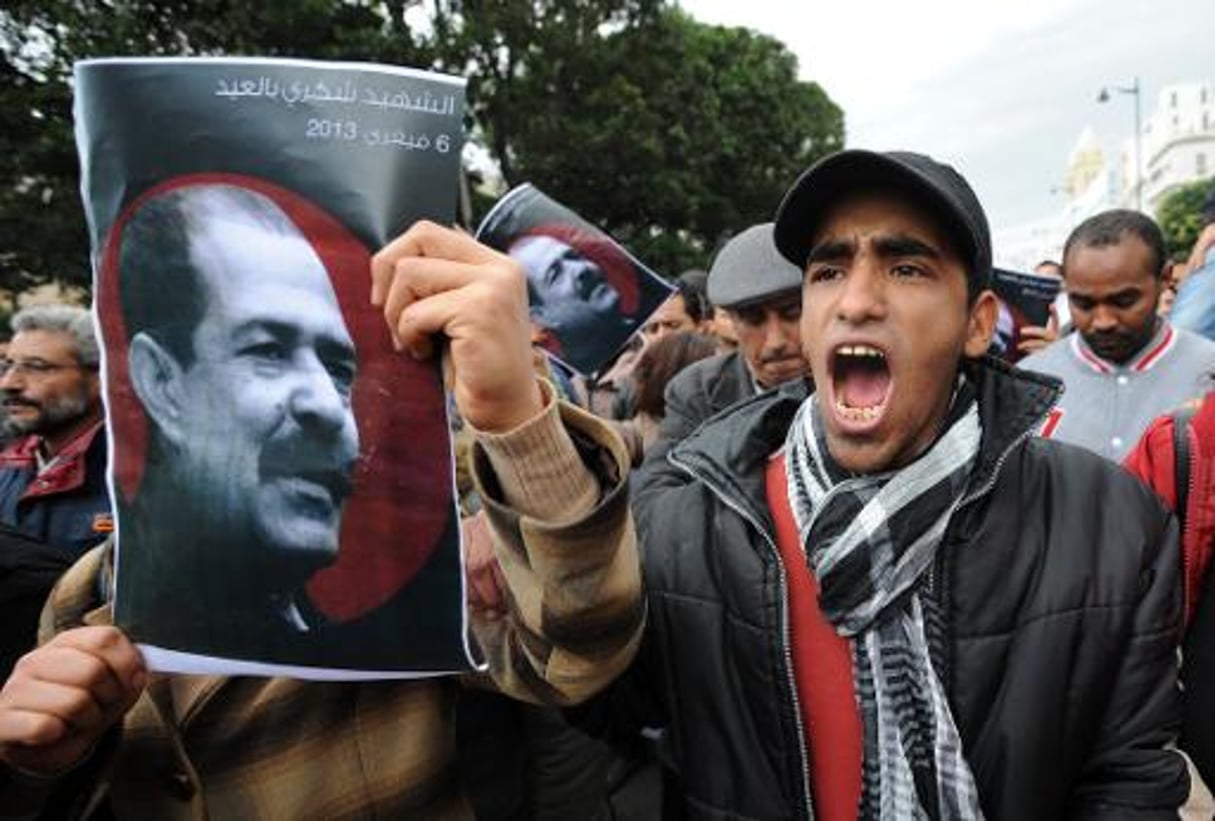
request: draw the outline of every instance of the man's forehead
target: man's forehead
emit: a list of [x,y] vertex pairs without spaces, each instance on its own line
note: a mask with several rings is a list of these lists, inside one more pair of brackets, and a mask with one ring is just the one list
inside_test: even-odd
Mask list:
[[1068,249],[1064,263],[1064,276],[1070,287],[1075,287],[1077,279],[1087,280],[1091,279],[1113,282],[1115,287],[1126,286],[1147,278],[1157,279],[1153,266],[1153,252],[1143,240],[1132,234],[1122,234],[1116,243],[1082,244]]
[[1118,235],[1116,241],[1086,242],[1078,243],[1069,248],[1064,260],[1064,269],[1068,267],[1067,263],[1075,259],[1079,255],[1101,254],[1111,257],[1128,258],[1151,254],[1151,248],[1143,239],[1132,233],[1127,232]]
[[655,313],[667,316],[674,314],[679,315],[686,314],[686,305],[682,294],[676,293],[661,303]]
[[560,239],[546,235],[528,235],[520,238],[513,243],[509,251],[512,256],[521,257],[534,260],[543,259],[552,259],[560,257],[575,257],[580,255],[574,247]]
[[191,238],[191,261],[203,281],[215,295],[238,293],[268,283],[332,292],[327,271],[316,252],[303,235],[278,232],[251,225],[213,222]]
[[52,358],[60,355],[77,356],[77,346],[74,338],[69,332],[46,329],[31,329],[17,332],[8,344],[7,356],[11,358]]
[[904,192],[893,189],[869,189],[848,192],[825,208],[820,218],[815,221],[813,235],[816,239],[860,222],[890,229],[913,227],[936,234],[945,234],[945,226],[934,210],[921,201]]

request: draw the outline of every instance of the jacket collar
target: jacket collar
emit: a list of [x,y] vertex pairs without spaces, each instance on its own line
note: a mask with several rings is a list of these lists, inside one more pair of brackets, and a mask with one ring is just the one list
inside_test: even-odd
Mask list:
[[[0,464],[17,465],[36,464],[42,437],[35,433],[10,442],[0,454]],[[103,428],[104,420],[100,420],[83,430],[61,448],[54,458],[60,462],[69,462],[77,460],[88,451],[94,439]]]
[[[100,420],[80,433],[59,450],[52,461],[38,475],[39,482],[31,482],[22,494],[22,498],[38,497],[71,491],[84,486],[88,478],[88,452],[97,438],[102,435],[104,421]],[[31,435],[11,443],[0,455],[0,467],[27,471],[37,471],[38,459],[38,449],[41,443],[41,436]]]
[[1071,351],[1082,365],[1100,374],[1110,374],[1122,370],[1141,372],[1149,370],[1161,360],[1175,344],[1177,337],[1177,332],[1167,320],[1161,319],[1158,329],[1149,342],[1128,362],[1120,365],[1102,358],[1096,354],[1078,332],[1071,334],[1070,345]]
[[726,404],[732,404],[734,397],[743,396],[751,396],[760,392],[744,357],[740,351],[736,350],[725,355],[721,370],[721,377],[715,381],[711,390],[715,400],[721,401],[723,397],[729,400]]
[[[800,380],[762,393],[717,415],[671,449],[668,459],[713,487],[728,500],[747,508],[750,514],[768,522],[763,469],[768,459],[783,447],[788,428],[799,406],[809,397],[808,383]],[[976,388],[983,434],[978,462],[971,480],[971,488],[987,488],[1007,451],[1020,441],[1035,433],[1062,393],[1061,381],[1043,374],[1017,369],[997,359],[987,357],[964,365],[965,372]]]

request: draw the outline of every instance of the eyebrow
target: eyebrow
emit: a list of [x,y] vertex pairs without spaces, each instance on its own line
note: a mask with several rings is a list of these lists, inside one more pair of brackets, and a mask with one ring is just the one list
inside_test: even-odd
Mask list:
[[934,259],[940,259],[942,255],[939,249],[909,235],[899,234],[895,235],[878,237],[874,242],[874,246],[882,256],[895,257],[918,256]]
[[[236,339],[246,334],[265,332],[276,338],[296,344],[305,333],[296,323],[272,318],[253,318],[240,323],[231,331],[231,338]],[[317,347],[343,356],[356,357],[357,352],[352,340],[326,333],[316,335]]]
[[854,255],[856,248],[855,242],[851,240],[827,240],[815,245],[810,251],[806,260],[807,265],[817,262],[841,259]]
[[[878,254],[884,257],[901,257],[916,256],[937,259],[942,258],[942,251],[927,243],[907,234],[894,234],[880,236],[873,240],[873,245]],[[843,259],[855,255],[857,246],[855,241],[844,239],[828,239],[814,246],[807,257],[806,264],[830,260]]]

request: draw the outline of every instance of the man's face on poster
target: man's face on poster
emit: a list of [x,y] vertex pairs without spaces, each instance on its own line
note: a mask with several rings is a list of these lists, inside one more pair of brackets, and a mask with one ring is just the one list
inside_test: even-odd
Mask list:
[[300,582],[336,558],[342,505],[351,491],[351,473],[358,455],[358,433],[350,404],[357,356],[324,266],[304,237],[269,233],[234,221],[192,238],[190,255],[206,286],[205,311],[192,336],[194,357],[181,371],[182,414],[176,458],[183,460],[190,487],[205,495],[208,521],[224,522],[215,543],[222,544],[224,530],[250,536],[240,543],[256,546],[262,555],[233,557],[246,567],[284,573]]
[[509,254],[523,266],[528,278],[531,315],[536,323],[555,332],[565,343],[568,339],[594,334],[606,324],[616,326],[621,296],[608,282],[602,269],[569,244],[549,236],[533,235],[520,238],[509,248]]

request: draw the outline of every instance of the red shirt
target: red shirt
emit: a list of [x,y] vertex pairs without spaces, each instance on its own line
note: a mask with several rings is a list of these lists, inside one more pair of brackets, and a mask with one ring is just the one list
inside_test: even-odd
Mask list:
[[863,733],[855,692],[850,642],[835,631],[818,606],[818,585],[809,570],[788,500],[784,456],[770,460],[766,473],[768,503],[776,526],[777,544],[786,573],[793,669],[810,764],[810,780],[816,818],[828,821],[856,819],[861,792]]

